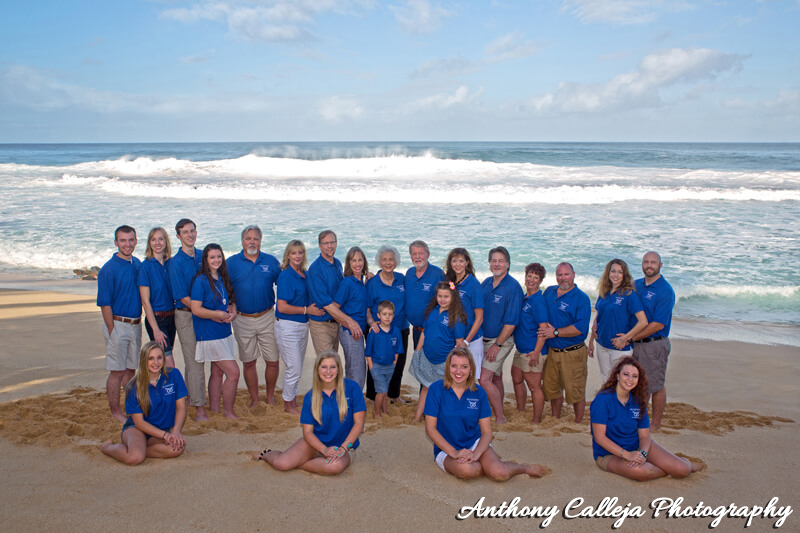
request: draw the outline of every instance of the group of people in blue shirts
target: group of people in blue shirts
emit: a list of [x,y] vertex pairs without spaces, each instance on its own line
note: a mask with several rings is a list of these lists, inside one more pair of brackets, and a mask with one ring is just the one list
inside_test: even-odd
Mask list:
[[[630,396],[631,373],[646,386],[645,368],[631,356],[629,345],[648,325],[644,307],[623,260],[610,261],[600,282],[596,325],[591,327],[588,297],[574,285],[574,271],[568,263],[558,265],[557,284],[542,293],[539,288],[546,271],[536,262],[525,268],[525,291],[509,273],[510,255],[504,247],[492,248],[488,257],[492,276],[478,283],[470,254],[464,247],[450,250],[443,270],[428,262],[430,251],[422,240],[408,246],[413,265],[404,275],[394,271],[401,258],[394,246],[382,246],[374,259],[381,269],[372,275],[365,253],[358,247],[349,249],[343,266],[335,256],[336,234],[328,229],[319,235],[320,256],[307,271],[305,244],[294,239],[287,245],[282,263],[260,251],[261,231],[257,231],[258,249],[248,249],[249,226],[242,234],[242,255],[271,276],[267,291],[237,292],[230,278],[252,272],[250,264],[232,266],[216,243],[186,254],[197,233],[194,223],[184,218],[175,229],[183,248],[172,257],[166,231],[156,227],[149,234],[145,262],[139,267],[125,239],[133,229],[124,225],[114,234],[119,251],[100,271],[97,294],[106,333],[110,408],[116,418],[112,386],[127,382],[126,413],[122,445],[103,444],[103,452],[132,464],[146,457],[168,457],[183,451],[186,442],[180,434],[189,397],[199,420],[206,419],[204,389],[201,403],[195,403],[187,347],[203,373],[203,362],[210,361],[209,408],[231,418],[240,369],[234,358],[237,342],[241,353],[244,345],[230,325],[243,317],[258,319],[271,310],[275,319],[269,325],[278,352],[272,361],[266,349],[267,402],[270,398],[270,365],[276,380],[277,355],[285,362],[284,408],[297,413],[296,392],[309,332],[316,352],[312,389],[305,395],[300,416],[304,436],[285,452],[266,450],[256,456],[280,470],[299,468],[321,473],[336,473],[349,465],[363,426],[366,407],[363,391],[365,383],[377,417],[388,412],[388,402],[404,402],[399,391],[410,335],[414,349],[409,369],[421,386],[416,421],[425,415],[426,432],[434,443],[435,461],[444,470],[463,479],[483,475],[502,480],[518,474],[544,475],[546,467],[502,462],[491,447],[491,414],[503,424],[503,363],[516,347],[511,371],[518,409],[525,410],[528,387],[534,400],[533,423],[540,422],[546,397],[558,417],[563,399],[575,407],[576,421],[580,421],[585,392],[572,352],[597,353],[605,383],[596,402],[616,391],[620,405],[635,404],[637,436],[645,462],[628,456],[626,467],[640,474],[655,443],[640,433],[647,428],[647,397]],[[616,461],[599,461],[624,446],[621,457],[636,443],[617,437],[618,405],[603,400],[604,409],[592,409],[592,426],[598,467],[617,472]],[[125,343],[125,326],[138,326],[141,312],[122,308],[136,306],[134,294],[117,299],[133,267],[150,340],[131,360],[133,341]],[[180,336],[189,386],[174,367],[171,347]],[[568,355],[548,378],[548,352]],[[147,410],[159,404],[159,394],[174,399],[173,411]],[[659,471],[680,476],[681,461],[658,465]],[[249,390],[248,365],[254,370],[257,356],[242,361]],[[190,317],[193,339],[188,339],[186,319]],[[656,451],[655,461],[665,463],[662,456],[671,453]],[[254,403],[258,401],[256,373]],[[337,353],[341,343],[344,362]]]

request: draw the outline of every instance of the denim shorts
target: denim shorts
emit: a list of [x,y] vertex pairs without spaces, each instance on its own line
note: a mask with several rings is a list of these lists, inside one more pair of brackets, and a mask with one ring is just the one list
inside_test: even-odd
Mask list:
[[386,394],[388,391],[389,383],[394,372],[395,364],[385,365],[374,363],[370,371],[374,384],[376,394]]

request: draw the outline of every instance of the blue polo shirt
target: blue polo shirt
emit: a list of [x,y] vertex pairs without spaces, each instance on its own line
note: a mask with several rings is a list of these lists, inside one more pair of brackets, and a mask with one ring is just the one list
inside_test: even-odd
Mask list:
[[521,307],[522,289],[518,281],[507,273],[494,288],[492,275],[482,282],[481,287],[483,295],[484,305],[483,330],[486,338],[495,338],[499,336],[503,326],[508,325],[516,326],[519,321],[519,315]]
[[[285,301],[288,304],[293,306],[304,307],[311,305],[310,296],[308,292],[307,281],[305,277],[300,275],[290,266],[280,272],[277,282],[277,299]],[[303,314],[285,314],[276,310],[276,318],[282,320],[287,320],[300,323],[308,323],[308,316]]]
[[[322,391],[321,424],[314,419],[311,408],[312,400],[312,390],[306,393],[303,400],[300,419],[301,424],[313,425],[313,434],[326,446],[342,446],[354,425],[354,413],[366,411],[365,399],[361,389],[357,383],[348,379],[344,379],[344,386],[348,409],[345,421],[340,420],[339,415],[338,402],[336,390],[332,391],[330,396]],[[353,449],[357,449],[361,442],[357,439],[353,445]]]
[[352,276],[347,276],[340,283],[335,293],[333,301],[339,305],[342,311],[356,321],[363,330],[367,327],[367,289],[362,280]]
[[[470,449],[481,436],[479,420],[491,417],[491,408],[486,393],[483,388],[476,384],[476,391],[465,390],[460,399],[452,389],[445,389],[442,379],[431,384],[427,394],[424,409],[425,416],[435,417],[437,421],[436,428],[445,440],[457,450]],[[434,444],[434,458],[443,450]]]
[[98,273],[96,306],[110,306],[112,311],[113,315],[135,319],[141,317],[142,309],[141,299],[137,284],[140,265],[140,260],[133,256],[130,261],[125,260],[114,254],[110,260],[106,262]]
[[408,269],[404,278],[405,294],[405,303],[404,308],[407,320],[415,327],[423,327],[425,316],[425,311],[431,299],[435,296],[437,283],[445,280],[445,276],[441,268],[428,263],[421,277],[417,278],[416,268],[412,267]]
[[[332,303],[339,284],[343,279],[343,269],[340,261],[336,257],[331,264],[320,255],[311,265],[307,272],[307,278],[309,293],[312,301],[321,310]],[[309,318],[314,321],[327,321],[332,320],[331,315],[326,312],[321,316],[313,316]]]
[[665,337],[669,336],[671,326],[672,312],[676,301],[674,290],[662,275],[658,280],[649,285],[644,284],[646,279],[642,278],[635,280],[635,289],[640,299],[645,311],[648,322],[657,322],[663,324],[664,328],[650,335],[649,337]]
[[175,302],[176,309],[186,308],[180,300],[183,298],[191,296],[192,284],[197,273],[201,270],[202,264],[202,251],[196,248],[194,257],[189,257],[181,248],[171,259],[168,267],[169,279],[173,298]]
[[274,256],[260,252],[255,262],[248,259],[243,251],[226,259],[228,273],[236,295],[237,311],[249,314],[257,314],[272,308],[275,304],[275,296],[274,287],[281,271],[280,264]]
[[467,331],[466,325],[461,320],[457,320],[454,326],[449,326],[449,315],[448,311],[441,311],[438,305],[431,310],[424,323],[424,338],[423,351],[428,360],[434,365],[444,363],[450,351],[455,347],[456,339],[465,338]]
[[[475,321],[475,309],[484,309],[483,293],[480,284],[473,275],[468,274],[464,280],[458,285],[459,295],[463,306],[467,316],[467,332],[470,331]],[[472,340],[474,340],[483,336],[483,324],[481,326]]]
[[367,338],[365,356],[373,358],[373,363],[384,365],[390,365],[394,364],[395,354],[399,354],[403,353],[403,345],[400,330],[396,327],[392,326],[389,332],[385,332],[381,327],[378,333],[371,331]]
[[[642,304],[637,294],[630,290],[627,294],[613,293],[608,293],[605,298],[598,297],[595,306],[597,313],[597,340],[600,345],[608,349],[616,350],[611,340],[616,338],[618,333],[627,333],[636,323],[635,314],[643,310]],[[629,350],[630,346],[625,348]]]
[[173,310],[175,307],[169,282],[168,267],[170,259],[166,260],[163,265],[156,258],[148,258],[140,265],[138,279],[138,285],[148,287],[150,291],[150,303],[153,311],[160,312]]
[[[204,274],[200,274],[195,280],[192,286],[191,301],[202,301],[202,306],[207,309],[217,311],[226,311],[230,303],[229,296],[224,284],[221,279],[211,280]],[[227,323],[222,323],[192,315],[196,341],[203,341],[223,339],[231,335],[231,325]],[[209,281],[214,283],[221,298],[217,297],[210,286]]]
[[[168,430],[175,426],[176,401],[189,395],[182,375],[177,368],[168,369],[166,377],[162,374],[155,386],[148,384],[149,406],[148,416],[144,416],[144,421],[162,430]],[[135,381],[126,394],[125,407],[128,418],[124,426],[123,430],[135,425],[132,419],[131,414],[143,414],[137,395]]]
[[[519,322],[513,334],[517,350],[524,354],[530,353],[535,349],[538,338],[539,325],[542,323],[549,323],[549,319],[545,302],[541,291],[537,291],[531,295],[523,297],[520,313]],[[541,355],[547,354],[547,344],[542,347]]]
[[[628,401],[624,405],[618,400],[615,389],[610,389],[597,394],[590,407],[590,418],[592,424],[602,424],[606,426],[606,436],[613,442],[627,451],[635,451],[639,449],[638,429],[650,428],[649,416],[645,410],[641,410],[637,401],[633,395],[629,395]],[[595,460],[612,453],[596,443],[592,430],[593,455]]]
[[557,285],[547,287],[543,295],[547,308],[550,324],[558,329],[573,325],[580,331],[581,335],[570,337],[557,337],[546,340],[548,348],[563,349],[584,342],[589,329],[591,314],[591,303],[589,297],[575,285],[566,293],[560,297],[557,296]]
[[408,322],[405,311],[405,292],[406,292],[403,274],[394,271],[394,279],[392,285],[387,285],[380,279],[380,271],[367,282],[368,304],[374,320],[379,320],[377,313],[379,302],[386,300],[390,301],[395,305],[394,317],[391,325],[401,330],[409,329]]

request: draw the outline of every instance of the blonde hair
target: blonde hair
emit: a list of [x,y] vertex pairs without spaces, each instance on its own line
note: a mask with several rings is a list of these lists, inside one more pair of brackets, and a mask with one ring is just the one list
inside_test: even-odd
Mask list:
[[475,391],[476,389],[475,377],[476,371],[476,367],[475,362],[470,350],[465,347],[454,347],[449,353],[446,360],[443,382],[445,389],[451,389],[454,383],[450,371],[451,358],[455,356],[464,357],[468,359],[470,366],[470,374],[465,383],[466,388],[471,391]]
[[290,264],[290,253],[295,250],[298,249],[302,250],[304,255],[301,267],[304,272],[307,268],[307,253],[306,248],[303,242],[296,239],[292,240],[286,245],[281,265],[281,269],[286,269]]
[[126,399],[132,392],[135,389],[138,402],[144,416],[148,416],[150,404],[149,393],[149,377],[148,358],[151,351],[155,349],[160,350],[164,358],[161,370],[161,375],[166,377],[168,373],[166,365],[166,358],[163,347],[157,341],[149,341],[143,345],[140,351],[138,367],[134,376],[129,382],[126,387]]
[[610,277],[610,270],[615,263],[621,267],[623,276],[617,291],[621,295],[627,294],[634,289],[634,280],[626,263],[624,260],[615,258],[608,262],[598,284],[598,298],[605,298],[613,287]]
[[154,257],[154,255],[150,242],[155,233],[159,231],[163,234],[165,241],[165,246],[163,260],[165,261],[172,256],[171,244],[170,239],[166,231],[163,227],[155,227],[149,231],[147,239],[145,255],[145,259],[149,259]]
[[322,424],[322,412],[321,414],[323,400],[322,395],[323,384],[319,374],[319,368],[324,360],[329,359],[333,359],[337,366],[337,374],[335,383],[340,421],[344,421],[347,416],[348,408],[344,385],[344,380],[341,359],[337,352],[330,350],[324,350],[317,357],[314,366],[313,375],[311,412],[317,423]]

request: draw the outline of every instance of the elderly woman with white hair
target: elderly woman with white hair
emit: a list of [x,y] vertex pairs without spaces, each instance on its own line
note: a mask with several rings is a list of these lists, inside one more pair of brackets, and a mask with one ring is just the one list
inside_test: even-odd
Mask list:
[[[369,327],[368,334],[379,333],[378,305],[383,301],[389,301],[394,303],[395,311],[392,327],[396,327],[400,330],[403,347],[396,364],[388,389],[388,397],[393,403],[403,401],[400,397],[400,388],[407,355],[409,332],[409,323],[406,317],[405,308],[405,290],[404,275],[394,270],[400,264],[400,253],[396,247],[389,245],[382,245],[375,256],[376,263],[380,268],[377,274],[367,282],[367,289],[369,312],[367,316]],[[374,401],[376,395],[372,378],[368,373],[366,397]]]

